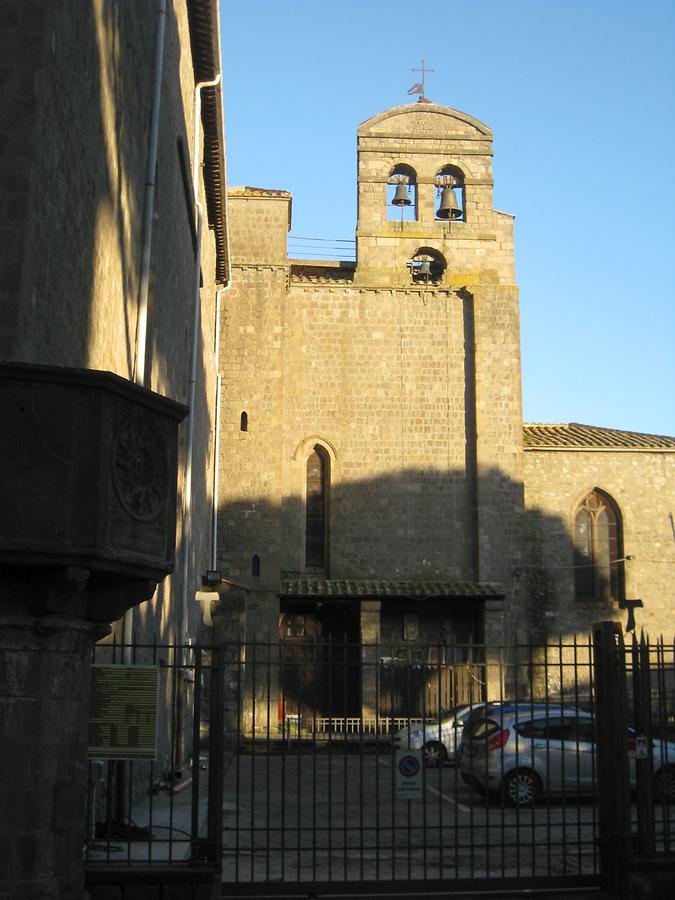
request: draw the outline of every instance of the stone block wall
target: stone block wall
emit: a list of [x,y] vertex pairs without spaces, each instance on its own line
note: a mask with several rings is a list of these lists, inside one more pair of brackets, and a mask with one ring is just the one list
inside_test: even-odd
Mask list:
[[[451,578],[497,582],[508,593],[520,555],[522,527],[522,433],[518,301],[513,262],[513,218],[492,208],[491,131],[476,119],[434,104],[412,104],[392,109],[361,124],[358,134],[358,214],[356,267],[304,263],[294,267],[285,254],[291,196],[282,191],[241,188],[229,192],[233,287],[227,295],[221,330],[221,368],[225,386],[220,467],[220,563],[228,575],[272,596],[281,574],[305,572],[305,502],[307,458],[318,443],[330,464],[329,561],[325,574],[332,578]],[[416,169],[418,197],[418,221],[389,221],[386,202],[387,177],[399,162]],[[436,175],[445,164],[462,168],[466,186],[466,222],[436,220]],[[447,264],[441,279],[429,282],[414,281],[407,263],[422,246],[439,252]],[[500,638],[502,607],[498,601],[490,606],[486,636]],[[252,575],[252,555],[260,557],[260,576]],[[248,414],[247,430],[241,430],[241,412]]]
[[635,558],[625,563],[625,594],[628,599],[641,598],[645,607],[635,611],[637,627],[653,637],[663,634],[669,640],[674,634],[672,573],[675,562],[675,536],[670,516],[675,508],[674,479],[675,455],[672,451],[604,450],[549,451],[532,449],[525,452],[525,494],[527,529],[527,561],[518,590],[518,616],[520,631],[568,635],[587,632],[595,621],[613,619],[626,625],[627,613],[613,604],[577,602],[574,595],[573,523],[577,504],[590,491],[597,487],[612,496],[622,515],[624,554]]
[[[427,246],[442,252],[448,264],[443,282],[458,286],[489,281],[514,283],[513,216],[492,209],[492,135],[489,128],[466,114],[435,104],[410,104],[389,110],[368,120],[359,127],[358,150],[359,193],[358,248],[358,279],[364,283],[392,283],[399,287],[411,280],[405,265],[420,247]],[[398,221],[390,216],[386,201],[387,180],[393,168],[400,164],[410,166],[416,173],[417,195],[417,221]],[[465,214],[463,221],[436,220],[438,202],[435,176],[446,165],[453,165],[465,174]]]
[[[280,571],[299,572],[304,569],[304,477],[307,456],[317,441],[328,451],[331,463],[330,577],[451,577],[502,581],[512,573],[519,537],[522,490],[517,293],[513,287],[476,289],[472,314],[474,336],[467,336],[467,299],[456,292],[416,287],[401,291],[293,281],[287,290],[287,270],[270,266],[240,266],[236,257],[234,284],[226,299],[221,337],[224,390],[221,455],[221,562],[232,578],[249,580],[252,553],[261,559],[260,587],[274,590]],[[475,541],[480,518],[481,568],[477,570]],[[248,412],[248,431],[240,431],[241,411]],[[468,392],[467,377],[475,382]]]
[[[15,361],[106,370],[134,379],[142,217],[150,114],[156,9],[127,0],[111,5],[100,0],[85,4],[75,16],[67,4],[28,2],[2,5],[2,41],[8,91],[0,113],[0,176],[3,185],[0,217],[3,245],[0,263],[0,358]],[[188,399],[194,288],[194,211],[184,185],[190,183],[193,140],[194,77],[186,3],[170,3],[166,18],[148,325],[146,386],[183,403]],[[192,496],[196,510],[204,510],[193,517],[195,532],[190,578],[197,590],[199,574],[209,567],[209,505],[212,493],[213,408],[216,370],[213,354],[215,307],[215,241],[205,221],[202,251],[201,357],[198,372]],[[154,613],[143,611],[149,628],[161,627],[168,637],[168,610],[177,594],[176,575],[160,589]]]
[[291,223],[291,194],[282,190],[268,190],[246,187],[239,187],[228,190],[228,202],[231,212],[229,223],[230,251],[240,266],[250,265],[257,266],[266,264],[287,265],[287,236]]

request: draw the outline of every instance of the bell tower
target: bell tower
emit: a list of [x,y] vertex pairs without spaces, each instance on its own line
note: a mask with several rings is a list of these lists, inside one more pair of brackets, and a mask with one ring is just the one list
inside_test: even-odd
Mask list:
[[398,106],[368,119],[358,128],[358,179],[357,284],[400,288],[424,280],[440,286],[466,286],[478,282],[514,284],[513,245],[513,216],[492,209],[492,132],[486,125],[466,114],[421,98],[417,103]]

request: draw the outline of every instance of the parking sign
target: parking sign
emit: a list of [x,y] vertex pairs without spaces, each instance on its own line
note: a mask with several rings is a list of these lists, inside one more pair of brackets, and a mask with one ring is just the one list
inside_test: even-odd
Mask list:
[[421,750],[397,750],[395,761],[395,789],[396,799],[417,800],[422,798],[423,792],[423,779],[422,764],[423,758]]

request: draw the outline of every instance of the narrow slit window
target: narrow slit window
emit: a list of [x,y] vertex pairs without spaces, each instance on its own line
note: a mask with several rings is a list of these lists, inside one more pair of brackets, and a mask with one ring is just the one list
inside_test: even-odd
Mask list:
[[251,573],[253,577],[260,577],[260,559],[258,555],[254,555],[252,558],[251,569]]
[[306,506],[305,539],[305,563],[308,568],[321,569],[325,570],[327,565],[327,513],[329,482],[329,462],[327,453],[317,444],[308,458],[306,469]]
[[248,414],[246,411],[242,411],[240,417],[240,431],[244,432],[248,432]]

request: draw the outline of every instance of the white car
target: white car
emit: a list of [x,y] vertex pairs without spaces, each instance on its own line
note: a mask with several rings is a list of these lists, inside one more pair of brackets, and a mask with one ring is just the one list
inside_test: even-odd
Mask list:
[[[469,724],[463,738],[464,750],[461,763],[462,778],[486,793],[501,793],[507,803],[517,807],[532,806],[540,796],[593,794],[597,789],[597,755],[595,722],[591,713],[568,707],[549,705],[546,709],[526,703],[489,707]],[[658,802],[675,803],[675,744],[667,741],[652,740],[653,792]],[[632,728],[627,735],[630,754],[635,754],[636,738]],[[629,774],[631,786],[636,786],[636,764],[631,758]]]
[[439,765],[446,761],[456,761],[464,725],[470,714],[476,707],[461,705],[440,713],[439,717],[403,728],[397,732],[393,739],[395,749],[423,749],[425,765]]

